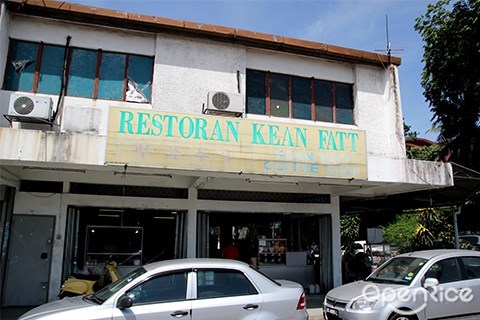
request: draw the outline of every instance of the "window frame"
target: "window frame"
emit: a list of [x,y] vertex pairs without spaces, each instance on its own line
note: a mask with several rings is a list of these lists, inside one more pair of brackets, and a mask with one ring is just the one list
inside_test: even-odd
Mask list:
[[[255,114],[276,117],[271,111],[272,106],[271,99],[272,101],[271,92],[271,81],[272,75],[288,76],[289,97],[288,101],[289,107],[289,112],[288,117],[280,117],[282,118],[304,120],[318,122],[325,122],[339,124],[354,125],[356,124],[355,111],[354,84],[340,82],[321,79],[317,79],[313,77],[305,77],[294,75],[289,75],[275,72],[258,70],[256,69],[246,69],[247,81],[247,91],[246,95],[247,107],[246,105],[247,114]],[[249,98],[248,89],[248,72],[259,72],[265,74],[265,103],[264,101],[265,109],[265,113],[250,113],[248,109],[248,102]],[[294,102],[293,83],[295,78],[306,79],[310,79],[310,119],[295,117],[294,112]],[[330,99],[332,102],[331,111],[332,109],[332,121],[327,121],[318,119],[316,109],[321,106],[317,104],[315,92],[316,92],[315,82],[321,82],[330,83],[332,90],[332,95]],[[339,122],[338,115],[338,106],[337,106],[339,99],[336,94],[336,86],[341,86],[348,87],[350,92],[351,109],[349,108],[351,115],[352,122],[350,123]]]
[[[185,282],[184,295],[182,298],[174,299],[157,300],[151,301],[139,302],[132,299],[134,306],[169,303],[180,301],[184,301],[187,299],[188,293],[190,274],[192,270],[190,269],[180,269],[176,270],[168,271],[156,274],[155,274],[145,279],[131,288],[128,289],[125,293],[127,296],[140,287],[140,288],[146,284],[151,281],[155,281],[157,279],[161,277],[169,276],[173,276],[177,275],[184,274],[185,278]],[[143,290],[138,290],[141,291]]]
[[[227,298],[243,296],[257,295],[261,293],[260,292],[253,281],[243,271],[235,269],[221,268],[195,268],[194,271],[195,282],[196,300],[202,300],[216,298]],[[248,293],[242,293],[230,294],[224,290],[224,292],[218,291],[219,295],[213,295],[201,296],[200,286],[199,281],[199,272],[203,272],[204,274],[208,272],[219,273],[227,273],[241,275],[248,285]],[[218,288],[218,284],[211,284],[212,289],[214,288]],[[208,286],[207,284],[202,286]],[[251,292],[252,288],[254,292]]]
[[480,264],[476,267],[477,270],[478,268],[478,273],[473,272],[471,269],[472,265],[466,263],[466,260],[470,259],[477,260],[478,260],[479,264],[480,262],[480,257],[476,256],[463,256],[459,258],[460,262],[459,264],[460,264],[462,269],[464,272],[464,278],[467,280],[479,280],[480,278]]
[[[52,94],[48,92],[39,91],[39,80],[41,76],[41,70],[44,48],[46,46],[59,47],[63,49],[67,49],[67,56],[64,87],[65,96],[91,99],[95,100],[99,99],[104,100],[128,102],[136,102],[136,101],[127,100],[127,90],[129,75],[129,64],[132,57],[151,58],[150,75],[150,80],[146,83],[150,83],[150,88],[148,96],[145,96],[148,102],[137,102],[150,104],[152,100],[152,95],[153,91],[151,88],[153,81],[154,72],[155,56],[143,55],[123,52],[109,51],[98,49],[97,50],[88,48],[76,47],[54,44],[24,40],[13,38],[9,38],[9,46],[7,56],[7,64],[13,59],[12,55],[13,45],[16,43],[24,43],[38,46],[35,61],[35,69],[33,73],[33,80],[32,89],[20,88],[8,87],[7,78],[10,72],[16,72],[10,67],[6,67],[4,73],[4,80],[2,85],[2,89],[8,91],[18,91],[34,93],[39,93]],[[68,94],[69,81],[69,77],[72,70],[72,56],[74,50],[82,50],[96,52],[96,59],[95,72],[92,96],[72,95]],[[105,53],[123,56],[125,61],[123,73],[123,86],[120,99],[98,98],[99,94],[99,86],[102,81],[100,77],[101,71],[103,53]],[[62,56],[62,62],[64,57]]]
[[[465,271],[464,267],[461,260],[461,257],[449,257],[447,258],[443,258],[437,261],[430,266],[426,271],[423,277],[426,279],[427,278],[427,274],[431,271],[432,268],[440,264],[441,264],[442,268],[439,272],[441,273],[436,275],[439,277],[432,277],[438,280],[440,285],[455,282],[462,281],[466,280]],[[458,271],[458,274],[459,278],[457,279],[447,279],[447,281],[443,278],[444,276],[443,272],[446,270],[446,265],[447,261],[453,261],[455,266],[456,271]]]

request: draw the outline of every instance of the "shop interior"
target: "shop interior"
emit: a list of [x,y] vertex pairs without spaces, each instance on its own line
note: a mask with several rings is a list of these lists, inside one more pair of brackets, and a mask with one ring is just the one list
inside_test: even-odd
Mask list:
[[239,252],[239,260],[256,265],[287,265],[288,253],[297,252],[307,252],[305,265],[314,264],[313,258],[313,250],[318,252],[319,234],[319,217],[313,215],[282,213],[278,214],[264,213],[210,213],[209,214],[209,257],[222,257],[222,249],[232,240]]
[[72,239],[71,248],[71,273],[102,273],[106,261],[114,260],[119,268],[126,267],[134,267],[152,262],[174,258],[176,222],[178,212],[173,211],[125,209],[82,207],[70,209],[69,222],[70,227],[66,239]]
[[[274,277],[282,276],[307,286],[312,283],[320,283],[319,274],[322,251],[328,256],[330,243],[320,239],[327,239],[331,236],[323,227],[322,216],[310,214],[266,213],[200,212],[198,216],[207,218],[198,220],[199,234],[204,233],[205,237],[199,237],[196,245],[206,251],[199,256],[214,258],[225,258],[224,249],[228,243],[232,243],[238,251],[237,259],[259,267],[264,272]],[[162,210],[149,210],[82,207],[69,208],[67,226],[63,278],[67,279],[70,274],[89,274],[100,275],[104,274],[107,261],[115,261],[120,275],[124,275],[138,266],[157,261],[177,258],[176,251],[177,232],[183,233],[181,219],[185,216],[185,212]]]

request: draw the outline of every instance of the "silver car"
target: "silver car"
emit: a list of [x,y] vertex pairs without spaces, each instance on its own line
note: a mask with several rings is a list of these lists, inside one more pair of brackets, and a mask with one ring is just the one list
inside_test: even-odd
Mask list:
[[480,252],[465,250],[454,250],[444,249],[413,252],[400,255],[388,260],[364,280],[346,284],[331,290],[327,293],[324,303],[324,318],[328,320],[348,319],[353,320],[391,320],[395,319],[410,320],[462,318],[460,319],[480,319]]
[[42,319],[46,320],[103,319],[115,320],[126,319],[144,320],[181,319],[204,320],[265,319],[290,319],[307,320],[308,316],[304,291],[301,285],[294,282],[283,280],[272,280],[247,264],[238,261],[223,259],[180,259],[153,263],[143,266],[115,282],[93,294],[51,302],[33,309],[18,319],[23,320]]

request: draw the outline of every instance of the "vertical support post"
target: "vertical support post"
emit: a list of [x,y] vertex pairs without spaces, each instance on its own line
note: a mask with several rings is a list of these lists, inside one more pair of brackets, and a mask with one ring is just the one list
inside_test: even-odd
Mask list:
[[458,226],[457,215],[461,213],[461,207],[459,207],[458,210],[454,211],[453,214],[453,220],[455,239],[455,248],[458,249],[459,249],[460,245],[459,244],[459,239]]
[[335,196],[331,195],[331,206],[332,210],[331,214],[332,232],[332,257],[333,279],[333,286],[336,287],[342,285],[342,266],[341,262],[342,258],[341,253],[341,247],[340,224],[340,203],[339,196]]
[[186,232],[187,252],[187,258],[196,258],[197,236],[197,212],[196,203],[198,191],[193,185],[188,188],[188,210],[186,222],[187,234]]

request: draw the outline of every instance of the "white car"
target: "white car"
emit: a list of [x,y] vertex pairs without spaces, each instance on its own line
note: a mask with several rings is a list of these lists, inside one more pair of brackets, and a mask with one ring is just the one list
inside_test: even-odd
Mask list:
[[77,319],[88,320],[112,320],[129,319],[142,320],[185,319],[194,320],[255,319],[259,320],[288,319],[307,320],[306,299],[302,286],[294,282],[283,280],[272,280],[253,267],[238,261],[223,259],[178,259],[148,264],[140,268],[93,294],[50,302],[35,308],[20,317],[19,320],[32,320],[36,319],[51,320],[73,320]]
[[358,281],[334,288],[327,293],[324,303],[324,319],[329,320],[347,319],[352,320],[392,320],[396,319],[407,320],[442,319],[480,319],[480,251],[444,249],[413,252],[399,255],[387,261],[364,280]]

